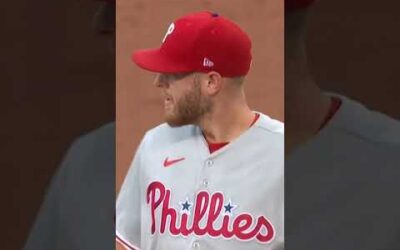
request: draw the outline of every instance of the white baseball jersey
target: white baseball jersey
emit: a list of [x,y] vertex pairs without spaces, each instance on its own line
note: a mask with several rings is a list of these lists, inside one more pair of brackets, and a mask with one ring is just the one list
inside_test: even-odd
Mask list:
[[360,249],[367,250],[386,249],[400,249],[400,201],[399,197],[400,185],[400,122],[383,114],[369,110],[359,103],[342,96],[338,96],[342,101],[341,107],[326,126],[314,137],[299,147],[286,158],[285,171],[285,202],[286,248],[291,249],[300,249],[349,250]]
[[237,138],[224,147],[210,154],[207,143],[199,127],[191,125],[176,128],[172,128],[165,124],[159,126],[149,131],[141,142],[118,197],[116,211],[116,220],[117,240],[125,245],[127,249],[156,250],[186,249],[219,250],[267,250],[283,249],[284,195],[284,139],[283,124],[261,113],[259,118],[254,125]]

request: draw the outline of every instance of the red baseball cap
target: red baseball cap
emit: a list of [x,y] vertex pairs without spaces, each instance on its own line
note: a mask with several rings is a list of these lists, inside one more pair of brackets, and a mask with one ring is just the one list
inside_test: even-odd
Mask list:
[[289,10],[288,11],[300,9],[306,8],[310,6],[315,0],[285,0],[285,10]]
[[139,50],[134,52],[132,56],[133,61],[140,67],[153,72],[166,73],[206,72],[215,71],[219,73],[224,77],[233,77],[246,75],[249,71],[252,58],[251,53],[251,41],[247,34],[235,23],[215,13],[204,11],[189,14],[174,21],[169,27],[164,37],[160,48]]

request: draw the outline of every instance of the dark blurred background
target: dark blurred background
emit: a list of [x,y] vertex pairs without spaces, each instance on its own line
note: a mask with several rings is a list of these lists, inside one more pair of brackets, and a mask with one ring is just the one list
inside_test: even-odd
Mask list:
[[360,101],[370,108],[378,110],[395,117],[400,118],[400,107],[399,103],[400,89],[399,59],[400,55],[400,34],[399,30],[400,22],[399,12],[400,2],[395,0],[388,0],[383,2],[359,0],[348,1],[344,0],[317,0],[310,13],[308,43],[308,50],[312,69],[318,83],[323,88],[334,92],[341,93]]
[[[392,119],[380,113],[400,119],[400,76],[398,72],[400,53],[399,10],[400,2],[393,0],[384,1],[356,0],[351,1],[339,0],[315,0],[314,4],[309,10],[286,11],[287,31],[296,39],[304,17],[308,14],[307,54],[313,77],[322,89],[349,97],[357,102],[350,101],[346,98],[337,98],[325,110],[321,96],[312,92],[311,84],[297,85],[292,83],[310,83],[303,72],[301,54],[294,45],[296,40],[285,39],[289,45],[285,55],[285,80],[285,92],[292,94],[285,101],[286,128],[285,135],[286,148],[285,169],[285,249],[343,249],[372,249],[400,249],[399,232],[399,218],[400,204],[398,196],[400,173],[400,124],[398,120]],[[314,130],[312,120],[319,116],[327,122],[323,125],[316,124]],[[357,103],[367,106],[368,111]],[[298,103],[292,102],[296,96]],[[307,90],[299,94],[300,90]]]
[[1,234],[0,249],[21,249],[44,196],[47,185],[66,151],[75,138],[106,123],[115,119],[115,62],[109,38],[95,32],[93,25],[93,19],[100,3],[96,1],[52,1],[48,0],[38,1],[23,1],[4,2],[0,12],[2,30],[1,43],[0,104],[1,124],[0,132],[1,196],[3,200],[1,216]]

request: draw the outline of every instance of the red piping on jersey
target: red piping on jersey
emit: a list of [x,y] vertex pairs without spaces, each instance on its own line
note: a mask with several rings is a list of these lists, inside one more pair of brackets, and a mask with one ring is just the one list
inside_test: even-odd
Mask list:
[[341,106],[342,102],[342,101],[340,98],[336,97],[331,97],[331,103],[330,108],[321,125],[318,130],[319,131],[324,128],[337,112]]
[[258,119],[259,119],[260,115],[259,113],[255,113],[254,119],[253,120],[249,127],[251,127],[255,124]]
[[138,248],[136,248],[129,243],[120,238],[117,234],[116,237],[117,242],[121,243],[121,244],[125,249],[130,250],[141,250]]
[[[212,153],[222,148],[228,144],[229,144],[229,142],[213,143],[208,141],[206,137],[204,135],[204,137],[207,142],[209,149],[210,153]],[[256,113],[254,114],[254,118],[252,122],[249,127],[252,127],[256,122],[260,116],[260,114]]]

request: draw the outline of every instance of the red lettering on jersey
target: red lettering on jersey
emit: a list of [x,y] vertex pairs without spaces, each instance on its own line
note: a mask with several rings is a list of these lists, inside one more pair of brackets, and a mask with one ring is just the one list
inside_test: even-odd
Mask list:
[[[161,203],[164,199],[165,193],[165,188],[163,184],[159,182],[153,182],[148,186],[147,193],[147,201],[148,205],[150,202],[151,206],[151,214],[152,220],[151,233],[154,234],[155,232],[155,211],[156,209]],[[160,192],[158,199],[156,199],[156,191]]]
[[167,220],[168,217],[170,217],[170,223],[169,230],[172,234],[176,235],[180,233],[180,230],[176,227],[177,219],[177,213],[175,209],[169,207],[170,195],[170,190],[167,190],[165,196],[162,209],[163,213],[162,214],[160,230],[161,233],[164,233],[165,231]]
[[188,215],[186,214],[182,214],[181,219],[181,224],[180,233],[185,236],[187,236],[193,232],[193,230],[191,227],[189,230],[188,225]]
[[217,193],[213,194],[211,199],[210,208],[208,216],[207,225],[206,227],[209,235],[213,237],[217,237],[221,235],[221,231],[218,231],[214,229],[214,222],[217,220],[221,213],[223,205],[223,194],[221,193]]
[[195,211],[193,221],[193,226],[192,226],[194,234],[201,236],[206,234],[207,232],[207,228],[200,228],[200,222],[206,214],[209,203],[209,197],[208,193],[204,192],[200,192],[197,196],[195,206]]
[[[255,239],[260,243],[268,243],[272,241],[275,235],[275,231],[273,226],[267,218],[263,216],[256,218],[247,213],[240,214],[235,217],[230,214],[224,214],[223,210],[225,202],[224,195],[219,192],[211,194],[205,191],[199,192],[196,196],[193,212],[192,225],[189,225],[189,221],[190,213],[188,208],[186,213],[183,208],[181,212],[170,206],[171,191],[165,188],[163,184],[159,182],[153,182],[148,186],[147,193],[147,202],[150,206],[152,222],[151,227],[151,233],[155,234],[157,230],[156,226],[159,225],[158,231],[162,234],[166,231],[175,236],[181,235],[186,236],[193,234],[200,236],[207,235],[213,237],[221,237],[228,239],[235,237],[240,240],[246,241]],[[161,215],[160,221],[156,221],[156,213],[157,209],[161,209],[160,213]],[[215,224],[218,220],[221,226]],[[229,201],[227,209],[231,206]],[[169,220],[169,226],[166,224]]]

